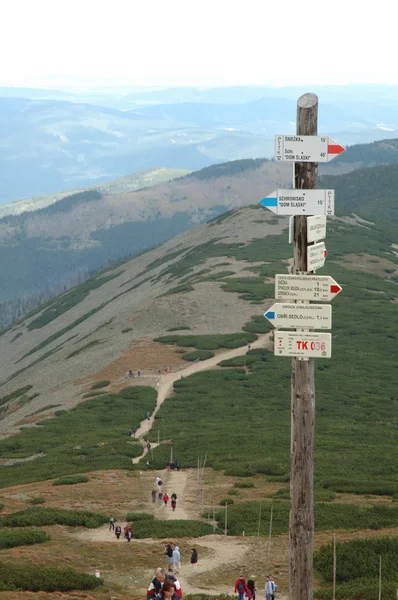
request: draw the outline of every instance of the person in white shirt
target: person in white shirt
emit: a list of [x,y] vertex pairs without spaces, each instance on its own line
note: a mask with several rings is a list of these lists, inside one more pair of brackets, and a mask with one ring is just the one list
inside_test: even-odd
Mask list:
[[269,575],[266,576],[265,588],[265,592],[266,600],[271,600],[271,598],[273,591],[273,585]]

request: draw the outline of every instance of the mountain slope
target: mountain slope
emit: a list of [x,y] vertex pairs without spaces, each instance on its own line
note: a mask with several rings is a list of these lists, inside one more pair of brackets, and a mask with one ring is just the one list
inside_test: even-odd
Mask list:
[[319,184],[326,188],[335,189],[338,200],[337,209],[352,210],[372,219],[379,219],[398,224],[398,165],[394,164],[353,171],[345,175],[337,176],[324,176]]
[[[0,292],[0,300],[11,300],[42,291],[49,287],[67,283],[68,278],[78,277],[105,264],[145,250],[226,210],[255,202],[266,193],[289,182],[291,169],[288,165],[276,166],[271,162],[261,161],[238,161],[217,169],[211,168],[182,179],[134,192],[114,195],[97,194],[96,199],[88,201],[88,194],[81,193],[79,203],[73,195],[41,210],[0,218],[0,276],[7,280],[7,287]],[[12,263],[19,268],[11,267]]]
[[[172,348],[159,351],[152,347],[151,340],[174,327],[190,327],[192,333],[235,333],[254,316],[262,313],[272,300],[273,287],[271,278],[275,272],[285,272],[291,251],[283,231],[288,221],[262,209],[248,207],[235,212],[225,213],[212,221],[180,235],[157,248],[102,274],[54,300],[0,336],[0,350],[2,357],[0,396],[4,396],[28,384],[33,386],[32,393],[40,393],[39,398],[28,402],[9,415],[5,414],[0,430],[7,431],[14,422],[47,404],[72,405],[79,400],[82,378],[100,373],[100,379],[112,379],[119,385],[127,368],[155,369],[181,364],[181,360]],[[393,301],[397,294],[398,259],[392,245],[397,242],[395,229],[383,224],[373,225],[354,220],[336,218],[330,220],[327,244],[329,253],[327,270],[343,285],[348,311],[345,317],[350,335],[359,335],[363,322],[362,310],[372,313],[370,336],[386,331],[391,340],[396,334],[393,325],[396,318]],[[379,342],[369,354],[369,361],[375,352],[381,352]],[[336,351],[346,355],[338,341]],[[259,326],[254,324],[248,331],[256,331]]]

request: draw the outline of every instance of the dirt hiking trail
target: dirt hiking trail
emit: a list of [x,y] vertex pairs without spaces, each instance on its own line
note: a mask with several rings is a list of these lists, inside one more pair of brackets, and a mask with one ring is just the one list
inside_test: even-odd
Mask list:
[[[190,553],[184,552],[181,558],[181,566],[176,574],[181,583],[183,594],[200,592],[208,594],[232,593],[234,580],[229,585],[211,586],[218,581],[217,572],[236,566],[237,576],[245,555],[252,545],[249,539],[243,542],[241,538],[208,535],[200,538],[184,539],[190,547],[197,547],[199,556],[198,574],[193,573],[193,569],[190,563]],[[169,498],[173,492],[177,495],[177,509],[173,512],[169,501],[167,506],[157,498],[154,504],[148,497],[148,505],[153,511],[156,519],[163,520],[173,519],[194,520],[200,518],[201,507],[198,501],[199,493],[195,470],[167,471],[153,471],[154,487],[156,477],[159,476],[163,482],[162,492],[168,492]],[[168,373],[160,376],[156,386],[158,392],[156,407],[149,419],[143,420],[135,433],[135,437],[142,443],[143,453],[132,460],[136,464],[147,455],[146,443],[144,439],[153,425],[155,416],[165,400],[173,391],[173,383],[183,377],[199,372],[215,368],[220,361],[229,359],[245,354],[248,349],[247,345],[222,352],[207,360],[194,363],[175,373]],[[93,530],[82,531],[72,534],[80,539],[93,542],[126,543],[123,539],[117,540],[113,533],[109,531],[109,525]],[[265,334],[251,344],[251,349],[264,348],[270,343],[270,334]],[[150,538],[130,541],[132,545],[163,545],[164,541]],[[152,571],[145,569],[143,574],[148,585],[153,577],[154,569],[159,565],[155,564]],[[198,580],[205,573],[209,574],[201,585]],[[205,549],[205,556],[201,558],[201,550]],[[158,444],[153,443],[150,447],[155,448]]]
[[[135,433],[135,437],[141,441],[143,448],[143,452],[141,456],[136,457],[131,461],[137,465],[146,454],[145,442],[142,438],[147,435],[153,424],[155,416],[165,400],[173,392],[173,385],[175,381],[193,374],[211,369],[217,366],[219,362],[243,355],[249,350],[247,345],[222,352],[209,359],[191,364],[175,373],[171,373],[160,375],[156,387],[158,392],[156,406],[149,419],[143,420]],[[261,336],[250,345],[251,349],[264,348],[270,343],[271,332]],[[153,450],[158,445],[154,443],[151,446]]]

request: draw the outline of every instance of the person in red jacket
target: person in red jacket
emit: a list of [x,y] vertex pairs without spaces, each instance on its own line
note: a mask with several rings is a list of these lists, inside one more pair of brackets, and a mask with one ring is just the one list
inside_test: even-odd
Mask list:
[[244,600],[244,597],[245,593],[249,594],[249,591],[244,577],[242,575],[235,581],[234,591],[236,594],[237,592],[239,596],[239,600]]
[[163,501],[166,506],[167,506],[168,501],[169,499],[169,497],[166,491],[163,495]]

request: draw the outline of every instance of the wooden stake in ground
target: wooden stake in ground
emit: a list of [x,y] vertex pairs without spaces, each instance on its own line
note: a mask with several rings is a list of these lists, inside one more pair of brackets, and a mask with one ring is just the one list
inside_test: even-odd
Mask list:
[[[314,359],[304,360],[292,358],[291,398],[291,499],[289,533],[289,584],[291,600],[312,600],[312,591],[314,516],[313,483],[314,467],[314,423],[315,401]],[[305,94],[299,98],[297,109],[297,135],[317,135],[318,97],[314,94]],[[303,216],[294,216],[294,255],[293,274],[307,272],[307,218]],[[317,163],[295,163],[295,189],[316,189],[318,167]]]
[[336,535],[334,532],[333,539],[333,600],[335,600],[336,586],[336,571],[337,565],[336,544]]

